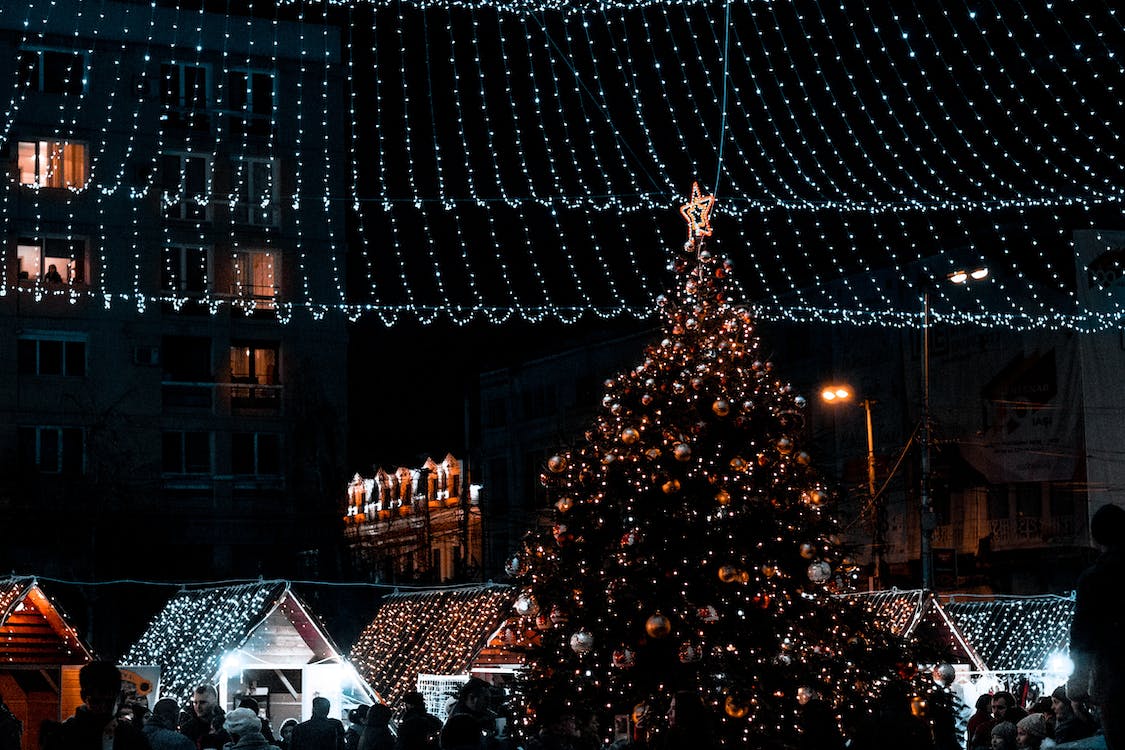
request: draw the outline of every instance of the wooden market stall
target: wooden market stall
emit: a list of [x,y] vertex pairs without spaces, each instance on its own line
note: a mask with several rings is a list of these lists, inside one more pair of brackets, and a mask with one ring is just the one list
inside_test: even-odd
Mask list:
[[488,583],[484,585],[390,594],[384,597],[372,621],[363,631],[350,652],[350,657],[365,678],[393,706],[407,691],[418,690],[424,695],[429,712],[444,718],[448,696],[472,675],[501,686],[519,667],[521,660],[517,652],[509,650],[515,641],[505,630],[516,596],[514,587]]
[[322,696],[331,700],[333,717],[345,717],[351,707],[375,702],[378,698],[287,581],[262,581],[242,585],[184,588],[171,598],[123,658],[123,663],[139,670],[155,667],[159,670],[158,696],[171,697],[186,704],[194,688],[205,683],[217,686],[221,706],[229,711],[244,697],[253,697],[276,729],[286,718],[309,719],[313,697]]
[[0,696],[23,726],[22,747],[26,750],[37,749],[39,728],[44,720],[61,720],[70,715],[79,703],[77,673],[81,666],[92,660],[92,655],[62,612],[47,596],[33,577],[0,578]]

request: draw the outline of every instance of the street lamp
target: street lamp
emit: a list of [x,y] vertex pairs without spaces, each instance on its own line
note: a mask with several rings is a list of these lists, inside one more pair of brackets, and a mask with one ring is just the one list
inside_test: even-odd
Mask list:
[[[930,495],[931,474],[930,449],[931,444],[929,331],[931,320],[930,295],[927,288],[923,291],[922,340],[922,428],[920,432],[921,462],[920,470],[921,478],[920,496],[921,514],[920,520],[921,536],[920,556],[923,590],[932,590],[934,586],[933,569],[932,538],[936,523]],[[947,280],[956,285],[967,285],[971,282],[985,280],[990,273],[987,267],[977,267],[970,270],[959,269],[946,275]]]
[[[880,573],[883,544],[881,502],[877,501],[876,478],[871,406],[876,402],[866,398],[859,402],[865,412],[867,447],[867,474],[869,498],[874,516],[873,549],[873,566],[872,589],[880,589]],[[837,384],[825,387],[821,392],[821,399],[827,403],[834,404],[850,400],[854,396],[849,386]]]

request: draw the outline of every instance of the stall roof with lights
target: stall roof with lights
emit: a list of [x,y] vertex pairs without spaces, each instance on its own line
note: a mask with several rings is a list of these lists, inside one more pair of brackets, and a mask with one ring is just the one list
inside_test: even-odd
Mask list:
[[1050,661],[1053,656],[1067,654],[1069,650],[1069,632],[1074,610],[1074,599],[1058,596],[998,597],[981,598],[964,595],[950,595],[942,606],[956,622],[959,629],[976,648],[991,671],[1000,672],[1038,671],[1050,668]]
[[32,577],[13,577],[0,580],[0,663],[5,667],[28,668],[44,668],[65,665],[82,665],[92,660],[92,654],[60,611],[50,600]]
[[469,673],[497,630],[511,613],[516,594],[511,586],[489,584],[475,587],[391,594],[384,598],[373,620],[363,631],[349,655],[363,677],[388,701],[393,703],[415,687],[419,674],[457,675]]
[[975,671],[989,673],[1033,673],[1049,669],[1052,657],[1067,654],[1069,649],[1069,631],[1074,609],[1074,599],[1055,595],[1013,596],[958,594],[937,595],[920,590],[890,590],[855,594],[896,633],[909,636],[926,621],[948,634],[950,641]]
[[939,639],[951,649],[953,656],[972,666],[975,671],[987,670],[987,665],[978,653],[973,643],[965,635],[942,606],[940,601],[932,592],[920,590],[893,590],[879,591],[851,595],[865,604],[877,619],[887,625],[892,632],[903,637],[908,637],[918,634],[921,628]]
[[123,663],[160,665],[161,671],[161,695],[184,700],[198,684],[213,683],[221,670],[224,658],[238,650],[253,651],[260,645],[259,631],[269,624],[295,630],[311,653],[310,663],[339,663],[345,659],[327,633],[286,581],[260,581],[256,583],[216,587],[186,588],[177,593],[156,616],[142,635],[123,657]]

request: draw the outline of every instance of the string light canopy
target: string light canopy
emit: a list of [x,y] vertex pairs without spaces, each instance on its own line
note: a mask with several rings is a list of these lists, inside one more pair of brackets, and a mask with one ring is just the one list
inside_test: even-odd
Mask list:
[[[504,322],[652,316],[666,277],[669,208],[681,204],[683,183],[696,178],[723,204],[715,250],[733,261],[739,294],[761,319],[891,326],[921,325],[920,297],[930,289],[932,320],[1023,329],[1104,330],[1118,325],[1123,309],[1110,287],[1096,306],[1080,294],[1094,259],[1115,252],[1125,181],[1120,137],[1123,25],[1111,2],[1043,6],[932,4],[905,13],[890,0],[845,0],[841,3],[530,1],[290,3],[204,12],[184,0],[108,14],[88,0],[73,0],[77,12],[65,15],[43,0],[0,13],[0,24],[21,31],[23,45],[45,44],[78,54],[71,79],[86,81],[79,93],[62,93],[57,115],[71,131],[90,130],[90,170],[72,200],[92,192],[103,224],[113,218],[114,199],[125,196],[132,232],[93,231],[107,267],[89,290],[5,287],[37,298],[89,294],[108,304],[174,302],[183,298],[151,286],[145,260],[154,252],[139,206],[160,189],[159,169],[129,171],[130,159],[155,164],[161,148],[144,128],[144,81],[158,79],[162,59],[212,67],[218,81],[255,66],[276,76],[298,106],[267,117],[271,131],[294,133],[292,147],[270,140],[284,176],[261,189],[262,207],[277,206],[290,237],[272,237],[294,279],[276,313],[283,319],[299,311],[376,317],[388,326],[407,319]],[[79,210],[60,222],[47,207],[45,190],[8,183],[0,200],[5,229],[26,195],[36,204],[35,232],[77,234],[89,223]],[[39,106],[25,87],[12,86],[0,125],[6,144],[23,137],[25,113]],[[245,137],[217,127],[192,139],[192,153],[236,154]],[[196,194],[165,196],[184,208],[240,199],[205,175]],[[989,267],[989,278],[969,292],[934,284],[961,268]],[[1093,250],[1080,258],[1074,232],[1091,229]],[[235,92],[220,89],[207,106],[228,108]],[[219,14],[218,32],[201,32]],[[267,31],[246,20],[265,16]],[[213,312],[230,302],[215,296]],[[282,61],[296,59],[296,76]]]

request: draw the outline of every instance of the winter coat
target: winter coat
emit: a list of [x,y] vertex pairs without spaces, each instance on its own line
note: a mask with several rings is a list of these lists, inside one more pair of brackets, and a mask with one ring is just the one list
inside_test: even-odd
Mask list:
[[222,750],[281,750],[278,746],[269,743],[260,732],[253,732],[239,738],[237,742],[227,743]]
[[290,750],[344,750],[344,727],[340,720],[332,718],[314,716],[310,719],[297,725],[294,729],[289,744]]
[[358,750],[393,750],[395,743],[395,739],[389,728],[386,724],[368,724],[364,729],[359,742]]
[[435,716],[421,709],[412,709],[405,712],[398,724],[397,738],[395,744],[396,750],[436,750],[438,743],[437,739],[442,727],[442,722]]
[[1125,686],[1125,620],[1121,613],[1118,598],[1120,583],[1125,572],[1125,549],[1119,544],[1107,549],[1078,579],[1070,637],[1070,656],[1075,667],[1067,683],[1067,695],[1072,700],[1083,700],[1087,698],[1100,705],[1113,693],[1120,693]]
[[103,738],[109,725],[113,724],[113,750],[151,750],[149,743],[143,734],[126,721],[115,721],[112,716],[91,713],[84,705],[78,707],[75,714],[60,725],[56,724],[49,731],[45,725],[41,741],[43,750],[104,750]]
[[142,731],[153,750],[195,750],[195,744],[185,735],[173,729],[168,728],[158,723],[153,719],[143,727]]

